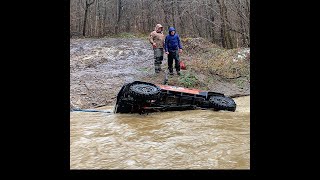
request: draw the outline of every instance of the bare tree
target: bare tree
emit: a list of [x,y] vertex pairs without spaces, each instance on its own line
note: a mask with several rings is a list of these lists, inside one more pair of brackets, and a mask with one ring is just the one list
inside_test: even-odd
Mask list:
[[70,32],[78,32],[87,37],[94,36],[99,37],[111,34],[118,34],[124,32],[140,33],[149,34],[153,29],[155,25],[159,23],[163,25],[166,32],[169,26],[174,26],[182,37],[201,37],[206,38],[212,42],[227,48],[246,47],[250,47],[250,0],[70,0]]
[[233,44],[231,39],[230,30],[228,23],[227,9],[225,4],[224,0],[216,0],[220,8],[221,15],[220,16],[222,24],[221,27],[221,36],[223,47],[229,48],[233,48]]
[[90,0],[86,0],[85,5],[85,13],[84,17],[83,30],[83,36],[86,36],[86,27],[87,23],[88,13],[89,8],[95,1],[96,0],[92,0],[90,3]]
[[115,32],[116,34],[119,33],[120,20],[121,20],[122,13],[123,3],[122,5],[122,0],[118,0],[116,1],[117,3],[116,9],[117,11],[116,15],[117,13],[117,18],[115,28]]

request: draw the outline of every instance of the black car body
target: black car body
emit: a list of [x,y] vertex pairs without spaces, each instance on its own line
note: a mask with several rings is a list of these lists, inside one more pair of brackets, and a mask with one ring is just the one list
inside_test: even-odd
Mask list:
[[236,111],[236,104],[232,98],[228,97],[221,93],[204,91],[196,89],[189,89],[181,87],[154,84],[146,82],[134,81],[134,82],[126,84],[122,87],[117,96],[117,99],[114,111],[116,113],[143,113],[159,111],[185,110],[198,109],[208,109],[219,110]]

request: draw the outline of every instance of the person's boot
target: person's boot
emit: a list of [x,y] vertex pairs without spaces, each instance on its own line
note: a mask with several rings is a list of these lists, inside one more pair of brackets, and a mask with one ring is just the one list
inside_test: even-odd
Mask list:
[[173,75],[173,69],[171,68],[169,68],[169,74],[172,75]]
[[181,76],[179,75],[181,75],[180,71],[177,71],[177,75]]

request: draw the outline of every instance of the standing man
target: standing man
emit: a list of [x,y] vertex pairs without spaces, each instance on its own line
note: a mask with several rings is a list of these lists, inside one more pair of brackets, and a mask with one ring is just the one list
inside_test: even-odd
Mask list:
[[165,41],[165,52],[168,56],[168,67],[170,75],[173,75],[173,59],[175,59],[175,68],[178,75],[180,75],[180,64],[179,53],[183,52],[182,51],[182,47],[180,39],[178,34],[175,33],[175,29],[174,27],[170,27],[169,30],[169,34],[166,36]]
[[149,41],[152,45],[154,52],[155,63],[154,61],[155,69],[155,73],[159,73],[161,70],[161,66],[163,58],[163,53],[164,53],[163,49],[164,45],[164,40],[163,27],[161,24],[157,24],[154,30],[150,34]]

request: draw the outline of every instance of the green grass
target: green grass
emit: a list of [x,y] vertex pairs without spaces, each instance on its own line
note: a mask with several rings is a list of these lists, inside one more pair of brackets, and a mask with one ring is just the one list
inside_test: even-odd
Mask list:
[[182,87],[188,87],[186,88],[193,87],[194,87],[199,84],[199,82],[195,75],[193,73],[189,72],[185,73],[180,75],[182,76],[179,77],[179,81],[180,85],[184,86]]

